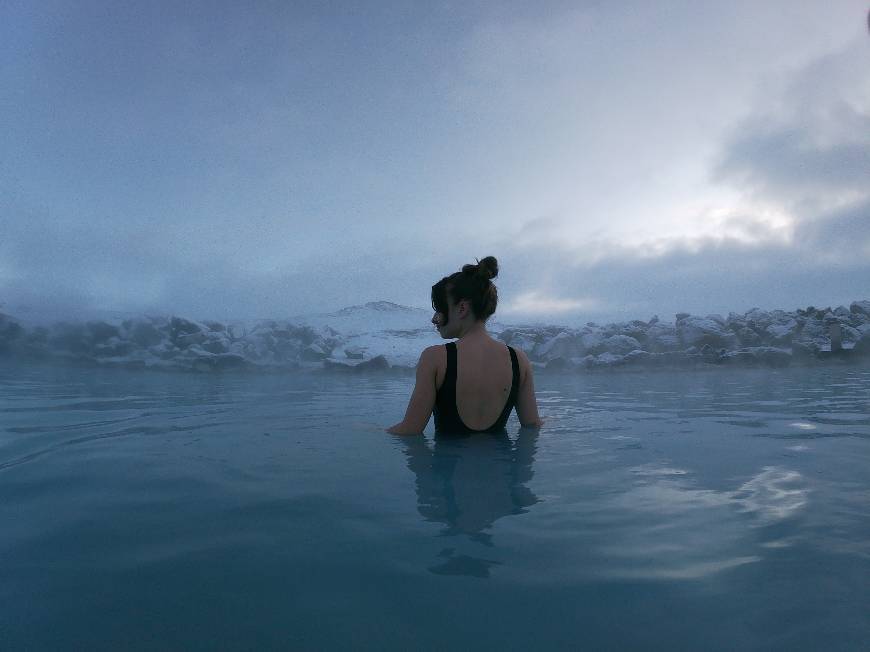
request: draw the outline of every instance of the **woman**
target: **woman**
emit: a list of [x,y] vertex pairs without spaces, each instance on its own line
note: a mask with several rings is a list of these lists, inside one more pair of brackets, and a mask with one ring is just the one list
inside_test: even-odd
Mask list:
[[434,410],[436,433],[501,432],[514,406],[522,427],[540,427],[544,422],[538,415],[531,364],[522,349],[508,346],[490,336],[485,329],[486,320],[496,311],[497,291],[491,280],[499,274],[496,258],[489,256],[474,265],[464,265],[462,270],[442,279],[432,287],[432,304],[435,311],[432,321],[444,339],[458,338],[456,342],[427,347],[422,353],[416,369],[416,384],[404,419],[385,431],[396,434],[421,434]]

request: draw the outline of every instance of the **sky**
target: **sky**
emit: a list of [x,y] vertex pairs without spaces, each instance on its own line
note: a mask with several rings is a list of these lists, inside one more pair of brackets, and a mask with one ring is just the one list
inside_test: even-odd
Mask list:
[[466,264],[492,254],[499,260],[497,319],[568,324],[748,310],[838,305],[870,297],[870,43],[866,0],[694,2],[436,2],[72,2],[4,0],[0,5],[0,310],[169,312],[199,319],[278,318],[382,300],[429,309],[431,285]]

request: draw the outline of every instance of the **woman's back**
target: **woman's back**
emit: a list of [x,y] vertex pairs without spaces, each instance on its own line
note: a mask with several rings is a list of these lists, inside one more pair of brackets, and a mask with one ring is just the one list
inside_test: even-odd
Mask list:
[[522,353],[490,337],[472,339],[468,338],[439,347],[439,358],[436,373],[437,398],[435,408],[435,430],[443,431],[447,430],[459,432],[503,430],[507,418],[517,402],[524,375],[521,363],[526,358]]

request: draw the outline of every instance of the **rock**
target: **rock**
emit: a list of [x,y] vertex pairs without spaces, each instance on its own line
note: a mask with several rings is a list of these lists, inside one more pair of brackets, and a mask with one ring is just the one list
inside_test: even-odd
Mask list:
[[203,323],[210,331],[217,332],[227,332],[227,329],[225,325],[219,322],[213,321],[204,321]]
[[581,331],[579,337],[582,350],[594,355],[603,351],[603,341],[606,337],[600,327],[596,327],[592,328],[588,326]]
[[631,351],[641,349],[640,343],[635,338],[624,335],[613,335],[603,340],[602,344],[606,352],[617,355],[623,355]]
[[183,318],[173,316],[170,320],[167,328],[169,333],[170,340],[175,344],[177,339],[183,336],[202,332],[202,328],[196,323]]
[[773,322],[773,318],[769,312],[757,308],[753,308],[745,314],[745,319],[748,326],[759,332],[763,331]]
[[180,333],[173,338],[173,344],[179,348],[184,349],[194,345],[199,345],[205,342],[207,338],[207,334],[203,330],[190,333]]
[[192,368],[199,371],[221,371],[235,369],[242,369],[250,366],[248,361],[242,357],[234,354],[226,353],[200,357],[194,359],[191,363]]
[[146,348],[158,344],[163,340],[164,334],[149,320],[126,320],[121,324],[126,334],[126,338],[132,340],[139,348]]
[[639,320],[633,320],[619,327],[615,334],[626,336],[640,342],[646,338],[646,333],[649,326],[647,323]]
[[624,357],[608,351],[599,355],[595,356],[595,367],[613,367],[621,363]]
[[822,349],[830,346],[830,341],[827,328],[823,322],[815,319],[811,319],[806,322],[796,336],[792,338],[791,346],[796,351],[815,353]]
[[842,342],[845,348],[849,348],[860,340],[862,333],[858,329],[848,325],[841,325],[841,332]]
[[13,346],[13,342],[24,335],[24,329],[19,323],[9,316],[0,312],[0,353],[4,353],[10,351]]
[[521,349],[529,355],[530,359],[536,358],[534,351],[538,341],[534,333],[523,330],[524,331],[516,331],[511,339],[510,346]]
[[646,333],[645,342],[645,350],[652,352],[660,352],[677,350],[681,345],[675,328],[669,325],[660,323],[655,323],[650,326]]
[[115,337],[104,343],[95,345],[93,350],[95,357],[99,358],[116,357],[122,357],[127,356],[134,352],[136,348],[132,342]]
[[649,352],[637,349],[631,351],[624,356],[623,361],[627,364],[632,364],[641,365],[650,361],[653,355]]
[[782,348],[765,346],[749,347],[733,351],[726,352],[722,357],[723,361],[735,362],[750,365],[750,366],[761,365],[771,367],[785,367],[789,365],[792,358],[792,354],[790,350]]
[[360,363],[354,367],[354,371],[358,372],[365,371],[380,371],[387,370],[391,367],[384,355],[379,355],[371,359]]
[[745,326],[738,331],[737,330],[737,335],[740,342],[743,346],[753,346],[761,343],[761,336],[753,330]]
[[87,336],[93,344],[106,342],[112,338],[116,338],[120,336],[120,330],[116,326],[100,321],[88,321],[85,326]]
[[[224,354],[229,352],[230,343],[228,339],[215,337],[211,337],[200,345],[202,349],[213,354]],[[212,331],[216,333],[221,331]]]
[[302,349],[300,353],[300,357],[302,360],[315,361],[322,360],[330,355],[316,344],[313,343]]
[[574,364],[568,359],[564,357],[556,357],[550,359],[546,364],[545,369],[549,372],[561,372],[573,370]]
[[689,316],[680,320],[676,326],[677,335],[683,346],[702,346],[707,343],[716,348],[726,347],[731,348],[737,344],[737,338],[735,334],[713,319]]
[[769,341],[775,344],[786,344],[790,343],[798,328],[798,322],[789,316],[788,318],[772,322],[765,330],[766,333],[769,337]]
[[[534,353],[537,359],[543,361],[550,361],[557,358],[570,358],[584,355],[586,351],[581,342],[575,335],[565,331],[561,331],[554,337],[543,343],[536,346]],[[547,368],[550,368],[548,363]]]
[[864,332],[852,348],[853,355],[864,356],[870,356],[870,331]]
[[850,303],[850,312],[854,314],[862,315],[862,316],[870,318],[870,301],[863,300]]
[[358,359],[360,360],[364,359],[364,350],[359,347],[346,347],[344,350],[345,356],[349,359]]

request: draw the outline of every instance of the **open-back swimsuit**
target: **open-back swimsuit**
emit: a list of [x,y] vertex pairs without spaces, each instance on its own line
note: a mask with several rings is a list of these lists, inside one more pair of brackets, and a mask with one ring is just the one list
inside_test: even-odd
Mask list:
[[519,365],[516,353],[512,347],[508,346],[512,364],[512,385],[506,403],[500,415],[494,424],[487,428],[480,430],[470,428],[463,423],[458,413],[456,401],[457,349],[455,341],[445,344],[447,355],[447,365],[445,378],[441,386],[437,391],[434,411],[435,429],[437,433],[463,434],[468,433],[490,433],[504,431],[507,420],[516,403],[519,386]]

